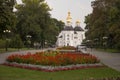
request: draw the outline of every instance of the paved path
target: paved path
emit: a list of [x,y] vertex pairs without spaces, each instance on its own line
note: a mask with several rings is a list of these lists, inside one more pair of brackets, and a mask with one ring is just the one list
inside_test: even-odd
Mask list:
[[86,52],[94,55],[98,57],[101,61],[101,62],[110,67],[118,71],[120,71],[120,53],[111,53],[105,52],[94,50],[90,50],[89,48]]
[[[110,67],[118,71],[120,71],[120,53],[110,53],[104,52],[93,50],[91,51],[89,48],[86,52],[94,55],[98,57],[101,61],[101,62]],[[33,53],[38,52],[42,50],[30,50],[26,51],[22,51],[14,52],[4,53],[0,54],[0,64],[5,62],[5,60],[7,57],[8,56],[12,54],[16,54],[21,53],[19,54],[24,54],[28,52],[29,52]]]

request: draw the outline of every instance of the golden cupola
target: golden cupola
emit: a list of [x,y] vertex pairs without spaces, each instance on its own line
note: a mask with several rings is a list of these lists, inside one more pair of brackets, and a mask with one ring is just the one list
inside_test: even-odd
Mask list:
[[69,26],[72,22],[70,21],[72,21],[71,14],[69,11],[66,19],[66,21]]
[[80,20],[77,20],[76,22],[76,26],[80,26]]

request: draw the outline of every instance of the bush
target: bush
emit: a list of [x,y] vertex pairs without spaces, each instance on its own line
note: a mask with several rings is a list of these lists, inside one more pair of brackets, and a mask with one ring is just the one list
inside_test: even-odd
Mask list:
[[58,47],[57,50],[75,50],[76,48],[72,46],[66,46],[62,47]]
[[120,42],[118,42],[115,46],[116,49],[120,50]]
[[6,41],[1,39],[0,40],[0,48],[4,48],[5,46]]
[[23,47],[24,45],[19,35],[16,35],[11,41],[10,46],[13,48],[18,48],[19,49]]

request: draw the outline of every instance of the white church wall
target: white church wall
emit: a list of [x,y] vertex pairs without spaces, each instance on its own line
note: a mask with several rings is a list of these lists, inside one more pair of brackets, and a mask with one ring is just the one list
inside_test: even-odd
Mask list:
[[[57,44],[57,46],[62,46],[60,47],[65,46],[72,46],[76,47],[77,45],[81,45],[82,41],[86,38],[85,37],[84,31],[77,31],[77,34],[74,34],[74,31],[61,31],[61,32],[58,37]],[[62,36],[62,37],[61,38],[61,36]]]
[[73,35],[73,31],[63,31],[64,38],[63,42],[64,40],[64,46],[73,46],[73,41],[72,43]]

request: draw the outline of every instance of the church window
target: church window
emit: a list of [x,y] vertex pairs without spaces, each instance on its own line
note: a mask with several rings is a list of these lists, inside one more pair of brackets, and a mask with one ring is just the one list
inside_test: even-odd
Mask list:
[[78,39],[78,37],[74,37],[74,39]]
[[74,30],[74,34],[77,34],[76,30],[75,32]]
[[66,39],[69,40],[69,38]]
[[69,37],[69,34],[66,36]]

